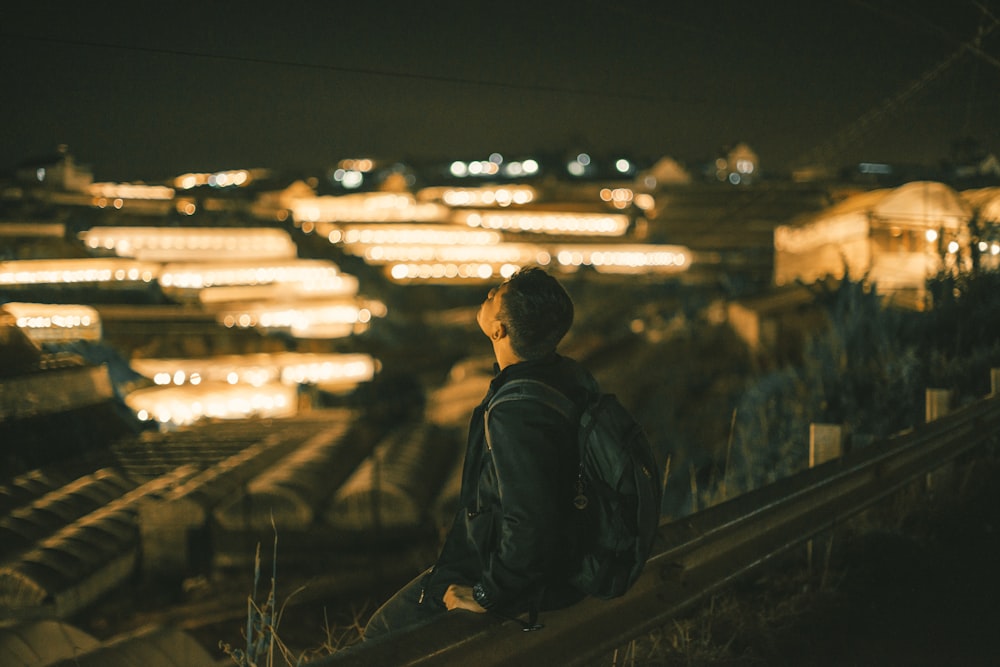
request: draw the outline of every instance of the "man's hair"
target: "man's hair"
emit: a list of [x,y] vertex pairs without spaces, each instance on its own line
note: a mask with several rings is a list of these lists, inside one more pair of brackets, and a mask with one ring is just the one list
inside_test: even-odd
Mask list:
[[574,307],[571,299],[560,283],[552,276],[539,267],[527,267],[516,272],[507,280],[498,317],[507,329],[513,350],[521,359],[528,360],[540,358],[554,351],[571,326],[574,315]]

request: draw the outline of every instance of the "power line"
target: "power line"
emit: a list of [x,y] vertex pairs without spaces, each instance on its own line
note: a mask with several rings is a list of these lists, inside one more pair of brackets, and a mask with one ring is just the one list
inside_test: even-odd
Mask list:
[[185,50],[107,43],[84,40],[4,33],[0,33],[0,37],[4,38],[58,45],[119,50],[142,53],[228,61],[248,64],[269,65],[334,72],[344,74],[372,76],[449,84],[453,84],[557,94],[569,94],[583,96],[651,102],[666,102],[678,104],[700,104],[704,102],[674,96],[649,94],[640,92],[600,90],[562,86],[516,83],[440,75],[396,71],[373,68],[353,67],[246,56],[237,56],[225,54],[212,54]]
[[933,66],[902,90],[879,105],[864,114],[829,140],[805,155],[795,163],[804,164],[815,162],[824,163],[842,151],[853,142],[861,138],[873,125],[911,100],[931,82],[936,79],[953,65],[968,51],[976,53],[981,40],[1000,25],[999,21],[993,20],[990,24],[980,29],[975,36],[960,45],[958,49],[941,61]]

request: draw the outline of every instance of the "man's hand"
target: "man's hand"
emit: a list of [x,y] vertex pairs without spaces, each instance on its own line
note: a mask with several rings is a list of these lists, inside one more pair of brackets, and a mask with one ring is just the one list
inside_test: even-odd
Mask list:
[[474,599],[472,587],[453,584],[448,587],[443,596],[443,601],[448,610],[462,609],[477,613],[484,613],[487,611]]

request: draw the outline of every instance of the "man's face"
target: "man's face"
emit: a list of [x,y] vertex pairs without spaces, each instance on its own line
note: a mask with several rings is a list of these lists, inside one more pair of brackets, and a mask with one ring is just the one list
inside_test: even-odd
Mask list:
[[491,289],[486,298],[481,305],[477,315],[477,322],[485,335],[492,339],[499,313],[502,305],[502,297],[507,288],[507,284],[505,283],[497,287]]

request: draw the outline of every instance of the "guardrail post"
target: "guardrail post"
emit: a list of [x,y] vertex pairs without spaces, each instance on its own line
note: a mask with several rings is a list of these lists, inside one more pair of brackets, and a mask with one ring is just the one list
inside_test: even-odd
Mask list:
[[[843,455],[843,428],[842,424],[818,423],[810,423],[809,438],[809,468],[813,467],[837,458]],[[807,563],[811,572],[813,562],[814,540],[810,539],[807,543]],[[833,536],[828,534],[824,539],[825,545],[826,561],[828,561],[832,548]]]
[[951,391],[946,389],[941,389],[929,388],[925,390],[925,419],[928,423],[949,413],[951,397]]
[[990,371],[990,377],[991,395],[997,395],[1000,391],[1000,368],[992,368]]
[[[925,392],[925,421],[929,423],[948,414],[951,402],[952,392],[946,389],[928,388]],[[954,463],[950,462],[936,470],[927,473],[925,477],[925,491],[932,492],[946,484],[952,477],[954,470]]]
[[830,460],[840,457],[843,453],[843,426],[839,424],[817,423],[811,423],[809,438],[809,467],[813,467]]

